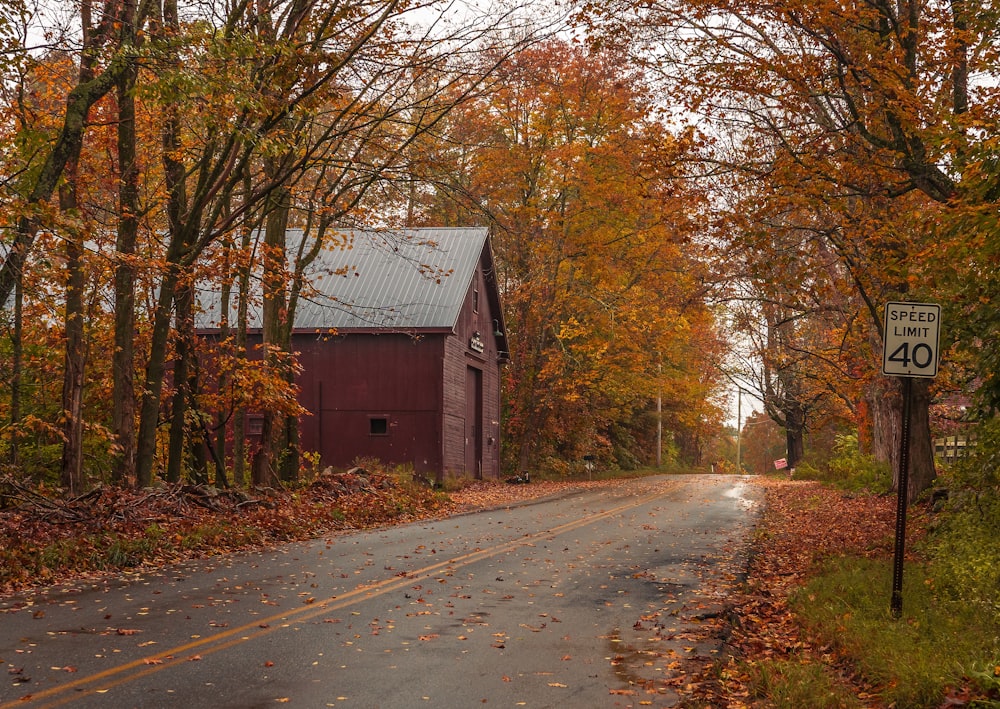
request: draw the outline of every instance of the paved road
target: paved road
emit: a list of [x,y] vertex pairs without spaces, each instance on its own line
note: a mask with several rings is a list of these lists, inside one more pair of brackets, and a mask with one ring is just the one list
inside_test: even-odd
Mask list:
[[671,706],[675,697],[660,683],[674,658],[712,651],[685,638],[695,609],[719,603],[722,584],[738,567],[743,541],[754,520],[758,494],[745,478],[716,476],[661,476],[524,505],[287,546],[262,554],[215,558],[139,576],[48,589],[29,598],[0,599],[0,709],[29,706],[241,708],[276,706],[373,708],[564,707]]

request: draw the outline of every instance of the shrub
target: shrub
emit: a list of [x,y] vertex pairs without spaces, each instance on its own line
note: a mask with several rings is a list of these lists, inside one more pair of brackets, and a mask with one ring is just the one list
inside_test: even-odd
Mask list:
[[879,462],[871,456],[861,453],[857,433],[852,432],[836,435],[832,457],[824,463],[801,462],[796,468],[794,479],[803,480],[817,480],[847,490],[859,491],[866,489],[875,493],[889,492],[892,486],[892,475],[888,464]]
[[995,544],[1000,532],[1000,438],[1000,420],[994,419],[979,426],[976,446],[968,458],[960,459],[942,479],[949,485],[949,500],[945,513],[941,516],[925,546],[930,557],[935,588],[941,596],[971,604],[996,612],[1000,609],[1000,600],[996,596],[996,590],[1000,585],[1000,548]]

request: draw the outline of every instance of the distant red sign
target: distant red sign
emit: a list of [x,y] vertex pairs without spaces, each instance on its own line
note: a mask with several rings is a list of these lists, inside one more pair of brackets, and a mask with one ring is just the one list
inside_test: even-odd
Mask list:
[[787,459],[783,458],[774,461],[774,466],[776,470],[781,470],[787,468]]

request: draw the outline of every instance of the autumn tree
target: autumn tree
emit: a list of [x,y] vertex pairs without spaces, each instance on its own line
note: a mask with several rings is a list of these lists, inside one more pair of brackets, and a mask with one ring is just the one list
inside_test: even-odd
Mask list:
[[[298,476],[298,408],[294,403],[296,368],[291,343],[297,298],[309,285],[303,274],[333,234],[333,227],[361,223],[377,214],[364,199],[373,188],[396,179],[408,146],[431,129],[449,109],[486,81],[508,50],[499,50],[499,59],[483,61],[467,49],[482,44],[497,27],[492,20],[440,34],[405,30],[406,3],[362,0],[347,5],[319,2],[269,8],[230,17],[223,33],[203,34],[203,26],[168,22],[167,38],[191,35],[179,57],[172,43],[162,45],[174,73],[162,71],[149,94],[171,105],[164,133],[164,171],[168,193],[169,239],[165,256],[167,276],[160,284],[139,434],[139,480],[147,481],[165,368],[160,353],[164,352],[172,304],[177,317],[167,478],[176,478],[188,421],[205,429],[205,413],[194,406],[199,387],[194,367],[190,288],[196,277],[232,288],[232,279],[212,270],[235,259],[241,263],[238,311],[245,313],[250,273],[260,277],[264,365],[276,386],[264,388],[274,396],[254,402],[263,412],[263,445],[253,461],[253,483],[268,486]],[[201,66],[205,82],[192,87],[186,77],[192,66]],[[298,227],[304,239],[296,244],[287,241],[290,226]],[[231,231],[242,233],[240,254],[232,248]],[[201,110],[206,100],[218,109],[209,116]],[[528,41],[525,34],[510,44]]]
[[[66,335],[66,464],[75,488],[80,481],[80,431],[114,443],[113,480],[149,486],[160,468],[169,481],[205,467],[198,458],[212,452],[218,482],[226,482],[218,453],[225,446],[224,431],[234,412],[220,409],[214,441],[200,390],[194,285],[199,282],[223,284],[234,302],[237,355],[245,357],[247,313],[264,246],[255,237],[268,232],[273,246],[284,249],[284,224],[305,226],[310,238],[291,258],[268,252],[268,352],[273,352],[271,386],[263,384],[268,371],[251,365],[248,380],[262,383],[255,405],[279,414],[286,436],[274,438],[267,460],[285,460],[283,477],[295,477],[299,460],[295,449],[294,356],[283,333],[292,331],[296,295],[308,286],[301,274],[314,250],[324,248],[332,227],[367,222],[376,214],[364,197],[376,185],[400,182],[405,148],[493,72],[476,52],[502,20],[484,17],[446,32],[411,31],[403,22],[411,3],[394,0],[356,0],[346,3],[316,2],[184,7],[175,2],[84,4],[82,22],[55,29],[45,39],[76,74],[72,80],[52,84],[44,120],[18,120],[30,74],[14,72],[4,87],[4,129],[18,148],[4,152],[5,217],[13,224],[0,267],[0,296],[18,292],[26,264],[47,255],[32,253],[37,240],[56,233],[68,249],[57,265],[66,299],[36,288],[31,307],[68,303],[60,332]],[[11,70],[33,62],[17,22],[42,22],[8,4],[0,21],[0,40],[16,45],[2,60]],[[80,412],[110,393],[114,401],[88,422]],[[83,370],[85,347],[95,346],[90,361],[111,367]],[[21,335],[16,326],[11,346],[18,372]],[[19,417],[19,387],[12,388],[11,417]],[[114,281],[113,301],[107,291],[93,285]],[[515,45],[531,35],[517,32]]]
[[712,318],[699,294],[700,266],[687,249],[701,200],[684,186],[677,163],[689,146],[662,126],[639,73],[619,53],[594,52],[554,39],[526,50],[499,71],[502,80],[496,89],[472,104],[448,126],[449,143],[426,165],[428,181],[438,188],[420,218],[430,223],[483,220],[493,224],[501,290],[506,301],[508,334],[513,348],[505,386],[508,470],[557,469],[590,454],[626,467],[652,460],[650,440],[640,451],[634,439],[640,412],[647,413],[658,392],[667,403],[666,417],[678,433],[716,415],[708,400],[716,381],[703,363],[719,351]]
[[[66,94],[60,129],[31,157],[35,167],[25,175],[25,180],[18,187],[18,196],[24,205],[0,269],[0,302],[7,302],[23,269],[38,230],[45,227],[45,205],[54,195],[67,168],[78,160],[87,128],[89,112],[93,105],[112,90],[119,77],[126,71],[136,52],[137,28],[143,25],[152,7],[151,3],[143,3],[133,22],[121,22],[122,3],[112,0],[99,7],[86,0],[80,5],[82,38],[78,47],[82,57],[80,81]],[[12,22],[14,12],[5,17],[6,25]],[[23,45],[16,49],[21,53],[28,51]]]
[[[881,274],[890,299],[933,297],[935,280],[925,271],[927,239],[944,211],[982,204],[977,189],[987,165],[983,132],[972,127],[996,125],[994,82],[969,83],[969,75],[996,76],[996,50],[988,39],[996,26],[992,13],[974,12],[968,3],[856,3],[802,2],[760,3],[660,0],[650,3],[612,3],[588,8],[609,18],[612,36],[622,38],[626,30],[639,28],[639,51],[687,101],[687,108],[742,145],[741,160],[720,159],[718,165],[745,177],[782,185],[788,191],[818,196],[822,184],[828,211],[849,215],[856,204],[869,200],[901,205],[925,217],[922,230],[896,230],[896,240],[883,240],[890,272]],[[873,397],[891,409],[876,417],[875,442],[891,442],[899,430],[900,399],[897,387],[891,394]],[[933,457],[927,446],[910,452],[913,469],[909,499],[929,485],[934,475]],[[922,434],[927,431],[928,382],[917,381],[913,423]],[[866,318],[877,341],[882,329],[879,301],[870,302]],[[891,220],[904,212],[897,205],[882,212],[892,217],[881,225],[882,233],[893,231]],[[841,252],[846,256],[857,241]],[[915,445],[925,437],[913,435]]]
[[[321,2],[258,8],[244,6],[231,12],[219,32],[197,23],[182,24],[172,5],[164,20],[166,29],[158,44],[169,68],[159,74],[150,95],[171,106],[163,131],[169,233],[156,308],[138,434],[137,474],[140,485],[151,480],[172,313],[176,312],[178,354],[173,369],[172,433],[168,459],[168,477],[177,477],[183,450],[187,412],[197,385],[188,374],[193,368],[191,292],[200,257],[232,229],[253,219],[266,228],[262,252],[270,265],[265,276],[266,351],[279,352],[284,346],[272,330],[285,308],[273,295],[284,281],[284,227],[288,222],[290,188],[343,138],[342,123],[324,124],[321,118],[328,110],[354,113],[353,107],[369,99],[368,90],[379,91],[380,69],[394,64],[380,53],[390,45],[383,43],[385,22],[403,11],[402,3],[359,0],[346,6]],[[199,67],[202,82],[194,86],[187,80],[192,67]],[[266,485],[274,480],[262,471],[256,482]],[[209,115],[201,109],[206,102],[214,107]],[[264,458],[261,471],[270,470]]]

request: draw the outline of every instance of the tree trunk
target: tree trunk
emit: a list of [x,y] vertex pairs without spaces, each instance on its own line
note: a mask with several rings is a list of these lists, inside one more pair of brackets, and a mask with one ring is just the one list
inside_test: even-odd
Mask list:
[[894,382],[886,377],[878,377],[870,387],[868,396],[871,419],[871,453],[876,461],[888,464],[894,470],[899,451],[901,430],[899,423],[901,412],[898,391]]
[[[933,443],[931,436],[929,411],[930,401],[930,380],[916,377],[912,383],[912,391],[910,425],[909,470],[907,492],[907,503],[912,504],[921,493],[932,486],[936,477]],[[894,474],[894,488],[899,486]]]
[[[62,396],[63,419],[62,423],[63,445],[61,468],[61,483],[72,495],[80,492],[83,487],[82,456],[83,439],[82,410],[85,360],[84,343],[84,323],[83,290],[85,286],[85,276],[82,263],[83,255],[82,237],[77,229],[70,228],[65,238],[66,268],[66,296],[64,321],[65,341],[65,359]],[[60,188],[60,211],[74,219],[77,211],[77,160],[73,159],[66,168],[67,180]]]
[[119,119],[117,137],[120,176],[119,199],[120,212],[116,247],[118,259],[114,276],[115,297],[114,348],[112,359],[113,381],[113,397],[112,427],[118,447],[112,471],[113,483],[123,486],[134,480],[136,447],[135,422],[136,407],[134,379],[135,363],[135,268],[132,260],[135,254],[138,228],[138,169],[136,147],[135,104],[133,91],[136,74],[134,68],[123,76],[118,85]]
[[[271,195],[264,235],[263,276],[262,335],[269,375],[287,382],[289,376],[284,359],[277,353],[289,353],[290,342],[286,336],[288,309],[286,293],[287,277],[287,253],[286,236],[291,196],[285,188],[279,188]],[[291,448],[284,414],[269,406],[264,412],[264,421],[262,445],[255,471],[255,476],[265,476],[269,479],[282,478],[292,466],[285,458],[294,457],[294,470],[298,471],[298,450]],[[255,484],[267,484],[255,477]]]
[[804,426],[800,423],[786,427],[786,457],[788,468],[794,468],[800,463],[804,456]]
[[[250,276],[250,269],[244,258],[238,274],[238,290],[237,319],[235,340],[236,356],[245,362],[247,349],[248,308]],[[234,483],[241,486],[246,484],[247,479],[246,462],[246,408],[240,398],[240,404],[233,409],[233,473]],[[241,253],[248,254],[251,244],[252,230],[245,227],[241,240]]]
[[156,449],[156,434],[159,422],[160,398],[165,372],[165,362],[166,352],[169,341],[171,307],[174,297],[176,278],[176,264],[168,264],[168,270],[160,283],[160,292],[154,312],[152,334],[149,357],[147,363],[140,409],[140,416],[136,457],[136,487],[149,487],[152,483]]
[[[181,261],[188,243],[193,240],[191,222],[198,223],[187,212],[186,171],[184,164],[176,157],[181,154],[180,122],[173,107],[168,106],[161,134],[162,161],[168,198],[167,203],[167,216],[169,239],[166,258],[166,271],[161,279],[159,296],[154,313],[153,329],[140,412],[139,434],[137,444],[137,485],[143,487],[151,484],[156,450],[156,433],[159,421],[160,400],[166,368],[165,363],[170,332],[171,311],[183,276]],[[176,33],[179,23],[177,4],[174,0],[167,0],[162,7],[164,28]],[[177,64],[176,55],[168,57],[170,64]],[[176,382],[178,388],[184,388],[184,380]],[[168,468],[176,458],[168,457]]]
[[[893,471],[893,489],[898,491],[900,466],[900,449],[902,437],[902,378],[882,378],[874,385],[872,400],[873,437],[873,454],[877,461],[888,463]],[[915,377],[912,386],[908,482],[906,498],[908,503],[912,503],[921,493],[932,485],[936,475],[929,419],[929,407],[930,403],[929,380]]]
[[[287,190],[279,189],[270,196],[264,235],[264,244],[262,256],[263,275],[262,336],[265,359],[269,376],[285,379],[277,352],[284,351],[284,327],[286,312],[285,284],[287,267],[286,244],[286,230],[289,206]],[[285,442],[284,423],[281,414],[268,406],[263,413],[261,447],[254,461],[253,480],[255,486],[269,485],[278,479],[278,466]]]
[[[187,418],[192,421],[190,425],[185,427],[190,454],[191,476],[197,484],[209,485],[208,460],[210,453],[214,460],[218,458],[212,448],[211,434],[205,414],[198,406],[198,397],[201,388],[200,367],[192,308],[189,306],[186,326],[188,346],[187,350],[188,372],[186,389],[188,396],[185,409],[193,414]],[[224,481],[225,475],[223,471],[216,470],[216,481]],[[193,291],[188,290],[193,304]],[[220,487],[227,486],[220,483]]]
[[12,343],[11,401],[10,408],[10,436],[8,461],[14,466],[20,465],[19,445],[21,414],[23,359],[23,288],[21,282],[21,274],[18,272],[14,292]]
[[[214,438],[206,429],[205,445],[209,447],[216,469],[216,487],[228,487],[228,482],[225,478],[225,465],[228,413],[225,406],[221,406],[215,423],[217,428]],[[229,347],[229,341],[231,336],[230,315],[233,281],[227,277],[222,284],[220,302],[219,345],[220,354],[224,347]],[[232,274],[232,242],[227,238],[223,245],[223,263],[224,273]],[[224,394],[230,387],[229,376],[224,372],[219,372],[217,385],[220,402]]]
[[189,385],[191,366],[193,327],[192,304],[193,292],[189,278],[185,277],[184,283],[179,285],[175,297],[175,328],[177,332],[173,376],[175,389],[172,401],[166,472],[166,482],[175,484],[181,480],[184,457],[187,423],[188,402],[190,397]]

